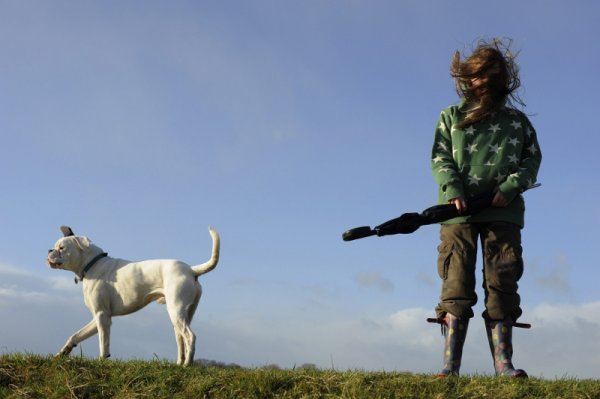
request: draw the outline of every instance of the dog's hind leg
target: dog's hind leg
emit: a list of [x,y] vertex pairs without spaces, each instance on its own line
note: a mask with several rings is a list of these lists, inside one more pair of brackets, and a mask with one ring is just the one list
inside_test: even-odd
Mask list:
[[193,301],[188,305],[185,311],[185,316],[181,335],[185,344],[185,356],[184,365],[191,365],[194,361],[196,341],[196,336],[193,332],[191,328],[191,323],[199,303],[202,291],[200,284],[197,284],[197,288],[195,297]]
[[189,305],[188,304],[187,313],[186,324],[184,328],[185,330],[184,338],[186,341],[186,357],[188,365],[193,363],[195,354],[196,340],[196,336],[193,332],[191,328],[191,323],[196,310],[197,309],[201,293],[201,290],[199,290],[195,302]]
[[195,352],[195,347],[196,337],[190,326],[187,322],[183,329],[183,338],[185,342],[185,358],[184,365],[189,366],[193,364]]
[[188,318],[188,313],[183,304],[170,303],[167,300],[167,308],[174,330],[178,348],[178,353],[177,364],[188,366],[193,363],[195,343],[196,338],[190,327],[190,322]]
[[171,284],[165,280],[165,299],[169,316],[174,329],[178,350],[177,364],[187,366],[192,365],[194,359],[196,338],[190,326],[193,315],[197,307],[201,294],[201,289],[200,285],[194,278],[186,280],[183,284]]
[[191,329],[189,323],[182,317],[177,318],[171,316],[178,348],[178,355],[177,364],[187,366],[192,365],[194,357],[196,336]]
[[86,339],[92,336],[98,332],[96,320],[94,319],[82,328],[69,337],[65,344],[61,349],[55,356],[67,355],[71,352],[73,348],[77,346],[81,342]]
[[177,358],[177,364],[179,365],[183,365],[185,361],[185,343],[184,338],[182,334],[180,334],[178,327],[174,327],[174,332],[177,345],[177,351],[178,349]]

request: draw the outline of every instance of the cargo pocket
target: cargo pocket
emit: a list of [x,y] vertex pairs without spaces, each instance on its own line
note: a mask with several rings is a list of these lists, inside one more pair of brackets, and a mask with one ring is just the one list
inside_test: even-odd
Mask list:
[[454,246],[452,243],[443,243],[438,246],[438,258],[437,265],[439,277],[443,280],[446,280],[448,276],[448,270],[450,266],[450,263],[453,252]]
[[514,278],[518,281],[522,277],[524,268],[524,264],[522,256],[522,247],[519,243],[514,243],[507,251],[507,257],[513,261],[513,268]]
[[517,281],[522,277],[523,271],[522,246],[518,243],[514,242],[499,245],[495,244],[489,245],[486,254],[488,264],[499,278],[503,280],[507,278],[511,281]]

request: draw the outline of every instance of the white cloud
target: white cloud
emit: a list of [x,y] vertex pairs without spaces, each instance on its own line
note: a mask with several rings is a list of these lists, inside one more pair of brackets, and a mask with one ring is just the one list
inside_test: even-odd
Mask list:
[[45,293],[33,291],[26,291],[20,290],[18,286],[0,286],[0,303],[4,302],[13,301],[17,302],[33,300],[34,301],[45,300],[49,296]]
[[[434,373],[440,369],[443,344],[443,339],[437,326],[425,322],[426,317],[431,316],[429,309],[414,308],[400,311],[388,316],[360,317],[354,319],[321,321],[317,322],[296,319],[291,315],[286,319],[276,317],[270,320],[250,315],[243,319],[201,321],[197,326],[199,347],[199,356],[235,363],[251,367],[274,363],[287,367],[309,362],[324,368],[334,367],[339,370],[359,369]],[[600,307],[600,302],[578,306],[542,305],[527,312],[533,325],[531,330],[514,329],[515,365],[526,369],[531,375],[549,378],[568,376],[582,378],[594,378],[600,356],[600,349],[594,344],[600,337],[598,322],[594,318]],[[463,358],[463,374],[492,374],[493,368],[482,319],[477,317],[471,321]],[[560,319],[563,314],[571,316]]]
[[538,369],[537,374],[550,378],[568,376],[575,377],[598,378],[598,370],[600,366],[600,346],[596,343],[600,342],[600,322],[597,317],[600,312],[600,301],[586,303],[565,305],[557,304],[543,304],[525,312],[530,315],[533,328],[519,337],[519,342],[522,347],[520,357],[524,363],[535,365]]
[[66,277],[43,277],[38,274],[23,268],[19,268],[5,264],[0,263],[0,308],[4,308],[8,312],[16,311],[16,309],[31,307],[35,309],[40,305],[54,304],[58,307],[62,307],[67,303],[72,302],[75,297],[81,298],[81,286],[73,284],[73,280]]
[[437,282],[434,278],[432,274],[421,271],[417,273],[416,278],[417,282],[421,284],[425,285],[429,287],[436,287]]
[[20,276],[25,277],[29,277],[34,276],[36,275],[29,270],[23,268],[19,268],[8,264],[2,263],[0,263],[0,275]]
[[536,272],[533,277],[537,286],[546,291],[565,296],[570,296],[573,292],[569,277],[571,272],[570,264],[566,256],[562,255],[557,255],[550,264],[544,265],[544,267],[537,266],[532,269]]
[[[243,312],[236,311],[234,302],[223,305],[217,302],[201,303],[193,324],[197,337],[197,357],[254,367],[275,363],[285,368],[311,362],[322,368],[382,370],[433,373],[440,369],[443,343],[439,327],[425,322],[426,318],[432,316],[430,309],[418,308],[403,309],[390,314],[369,314],[367,310],[355,316],[337,316],[337,312],[326,313],[316,310],[312,313],[298,308],[299,304],[279,307],[286,310],[270,312],[247,306]],[[548,378],[562,377],[597,378],[600,334],[600,301],[577,304],[542,304],[526,309],[524,321],[534,324],[531,330],[514,329],[515,365],[528,371],[530,375]],[[90,320],[91,316],[84,305],[79,285],[75,286],[69,278],[25,278],[0,283],[0,319],[13,321],[0,326],[3,352],[28,352],[46,354],[56,352],[70,335]],[[111,354],[115,359],[174,359],[176,351],[172,329],[164,306],[152,304],[135,314],[113,319]],[[482,319],[477,317],[471,320],[464,352],[462,370],[464,374],[492,374],[493,370]],[[91,337],[77,348],[86,356],[95,357],[98,353],[98,337]]]
[[75,284],[74,274],[73,277],[49,277],[47,280],[50,288],[54,290],[62,293],[77,294],[81,295],[82,289],[80,284]]
[[355,280],[358,285],[369,288],[374,287],[382,291],[389,292],[394,291],[394,285],[392,281],[382,276],[378,273],[374,272],[363,272],[359,273],[355,276]]
[[600,314],[600,301],[574,305],[572,304],[564,305],[542,304],[532,309],[530,313],[536,324],[544,328],[552,327],[562,331],[578,330],[585,325],[594,326],[600,330],[600,319],[592,316]]

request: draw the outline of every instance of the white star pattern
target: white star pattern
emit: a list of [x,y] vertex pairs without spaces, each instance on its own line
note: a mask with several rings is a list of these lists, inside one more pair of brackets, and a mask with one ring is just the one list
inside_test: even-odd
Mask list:
[[469,185],[473,185],[478,186],[480,180],[481,182],[482,178],[480,178],[476,175],[473,175],[468,177],[469,181]]
[[528,149],[534,156],[537,151],[538,151],[534,144],[532,144]]
[[500,130],[501,130],[499,126],[499,124],[490,124],[490,126],[488,130],[490,130],[494,133],[495,133]]
[[502,148],[501,146],[500,148],[498,144],[493,144],[495,145],[490,144],[489,146],[491,151],[495,153],[497,155]]
[[477,146],[477,144],[471,144],[464,148],[470,153],[468,154],[471,154],[478,151]]
[[[524,188],[535,182],[535,178],[528,180],[530,173],[529,160],[533,160],[540,156],[541,150],[535,137],[536,133],[523,113],[506,107],[502,109],[495,118],[491,117],[487,122],[471,125],[467,125],[463,128],[455,125],[457,120],[455,115],[444,113],[438,121],[437,136],[431,163],[435,175],[445,181],[453,181],[457,179],[464,181],[465,187],[473,187],[469,190],[482,190],[490,184],[497,186],[508,182],[519,185]],[[528,166],[525,173],[518,169],[524,166]],[[465,166],[464,172],[459,172]]]

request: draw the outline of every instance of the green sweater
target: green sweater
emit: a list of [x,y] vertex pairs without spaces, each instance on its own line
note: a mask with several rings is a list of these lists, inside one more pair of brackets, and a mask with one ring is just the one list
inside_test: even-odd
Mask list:
[[431,163],[433,175],[439,186],[439,202],[444,204],[452,199],[460,197],[467,198],[485,192],[499,190],[510,203],[506,208],[492,207],[472,216],[458,217],[445,222],[445,224],[500,221],[510,222],[524,227],[524,198],[519,194],[535,183],[542,156],[535,130],[525,114],[512,108],[505,108],[484,121],[478,122],[460,130],[455,125],[464,118],[464,100],[458,105],[450,106],[442,111],[436,128]]

